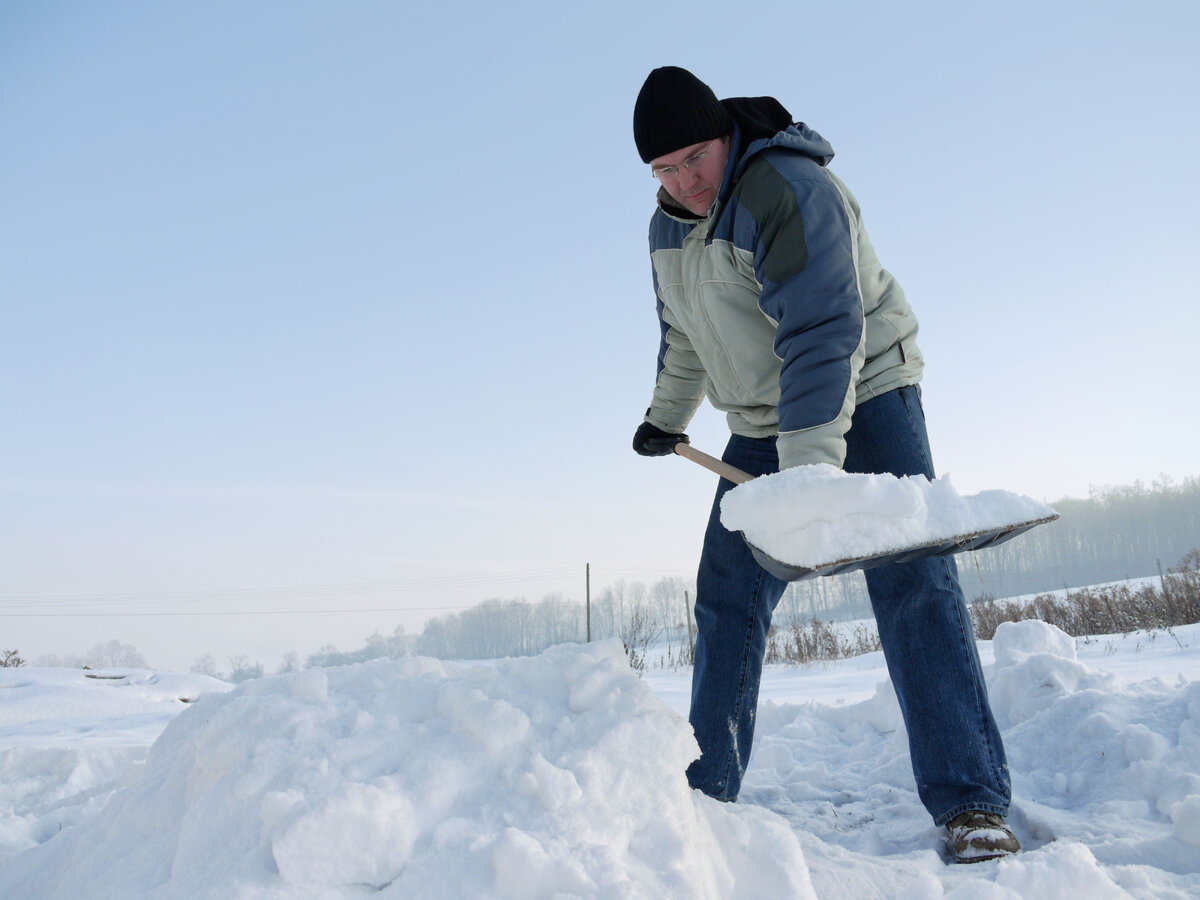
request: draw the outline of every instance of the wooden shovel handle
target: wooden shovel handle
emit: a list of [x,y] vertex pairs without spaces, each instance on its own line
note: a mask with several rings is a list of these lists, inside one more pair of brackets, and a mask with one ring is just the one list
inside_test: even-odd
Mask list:
[[739,485],[751,480],[753,476],[721,460],[696,449],[687,443],[680,441],[674,447],[675,453],[686,458],[732,482]]

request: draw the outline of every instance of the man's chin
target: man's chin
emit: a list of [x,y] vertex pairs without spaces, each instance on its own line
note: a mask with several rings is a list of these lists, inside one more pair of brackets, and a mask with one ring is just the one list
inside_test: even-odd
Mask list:
[[708,191],[702,191],[695,200],[687,197],[682,197],[672,194],[669,195],[679,207],[691,213],[702,217],[706,215],[711,208],[714,199]]
[[695,199],[687,199],[682,203],[688,210],[697,215],[704,216],[710,211],[714,199],[708,191],[704,191]]

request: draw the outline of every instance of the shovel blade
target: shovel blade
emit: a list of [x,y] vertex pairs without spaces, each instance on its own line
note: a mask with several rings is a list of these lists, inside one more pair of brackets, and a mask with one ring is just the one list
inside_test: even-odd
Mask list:
[[755,559],[764,570],[782,581],[795,582],[822,576],[829,576],[886,565],[909,562],[925,557],[946,555],[998,545],[1037,526],[1058,519],[1056,515],[972,533],[923,543],[913,546],[862,556],[845,558],[811,566],[801,566],[782,562],[754,545],[742,534]]

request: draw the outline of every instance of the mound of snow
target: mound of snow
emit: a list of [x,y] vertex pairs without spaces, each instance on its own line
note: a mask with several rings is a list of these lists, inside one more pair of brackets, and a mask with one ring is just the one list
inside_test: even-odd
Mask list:
[[0,864],[20,851],[40,844],[64,828],[84,824],[97,814],[110,793],[130,769],[144,761],[151,740],[190,703],[205,693],[228,691],[233,686],[203,675],[185,675],[130,669],[109,669],[93,672],[63,668],[21,668],[0,668]]
[[742,532],[749,542],[782,563],[803,567],[813,567],[843,560],[874,555],[1055,516],[1054,510],[1029,498],[998,489],[961,497],[946,476],[931,481],[924,477],[848,473],[828,464],[797,467],[754,479],[729,491],[722,500],[721,521],[729,530]]
[[645,897],[814,896],[798,841],[782,818],[766,810],[718,803],[688,788],[683,772],[698,750],[688,724],[664,706],[630,669],[619,642],[555,647],[538,657],[465,667],[428,659],[387,660],[250,681],[227,694],[203,696],[170,723],[151,749],[145,764],[94,819],[18,856],[0,872],[0,895],[30,898],[183,897],[295,898],[369,895],[385,897]]
[[1085,811],[1094,834],[1108,832],[1121,836],[1092,842],[1092,851],[1101,862],[1131,864],[1141,861],[1178,873],[1198,872],[1194,847],[1200,844],[1200,695],[1200,682],[1168,684],[1159,679],[1128,685],[1077,660],[1074,640],[1053,626],[1035,621],[1001,624],[994,637],[996,665],[989,682],[992,705],[1004,733],[1018,797],[1037,801],[1028,814],[1050,835],[1061,827],[1062,819],[1054,810]]
[[990,700],[999,725],[1004,728],[1033,717],[1069,694],[1082,690],[1113,691],[1117,681],[1111,674],[1098,672],[1077,661],[1074,640],[1055,626],[1036,620],[1028,620],[1016,623],[1003,623],[998,627],[993,639],[996,669],[989,683]]
[[1074,662],[1077,657],[1075,640],[1056,626],[1034,619],[1017,622],[1006,622],[999,625],[992,640],[995,663],[1002,667],[1015,665],[1035,655],[1048,655]]
[[[838,706],[812,702],[764,703],[741,800],[773,809],[789,821],[802,846],[819,896],[902,896],[907,898],[1038,897],[1200,897],[1200,682],[1186,677],[1146,678],[1142,666],[1130,669],[1142,679],[1131,683],[1079,660],[1076,642],[1051,624],[1031,621],[1001,625],[988,652],[996,661],[986,668],[992,703],[1002,727],[1014,789],[1010,821],[1025,846],[1024,853],[996,864],[961,867],[945,865],[944,831],[933,826],[918,798],[899,709],[890,682],[883,682],[869,700]],[[1189,646],[1200,633],[1200,626],[1180,630],[1178,642],[1145,645],[1152,637],[1113,638],[1110,652],[1157,659],[1160,672],[1195,671],[1195,652]],[[1086,652],[1107,661],[1103,649],[1084,643]]]

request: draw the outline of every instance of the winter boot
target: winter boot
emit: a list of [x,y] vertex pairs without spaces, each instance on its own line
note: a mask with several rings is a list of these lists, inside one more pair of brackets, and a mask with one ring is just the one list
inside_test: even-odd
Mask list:
[[948,847],[957,863],[972,863],[1015,854],[1020,850],[1020,843],[1000,815],[979,811],[967,811],[950,820],[946,826],[949,833]]

